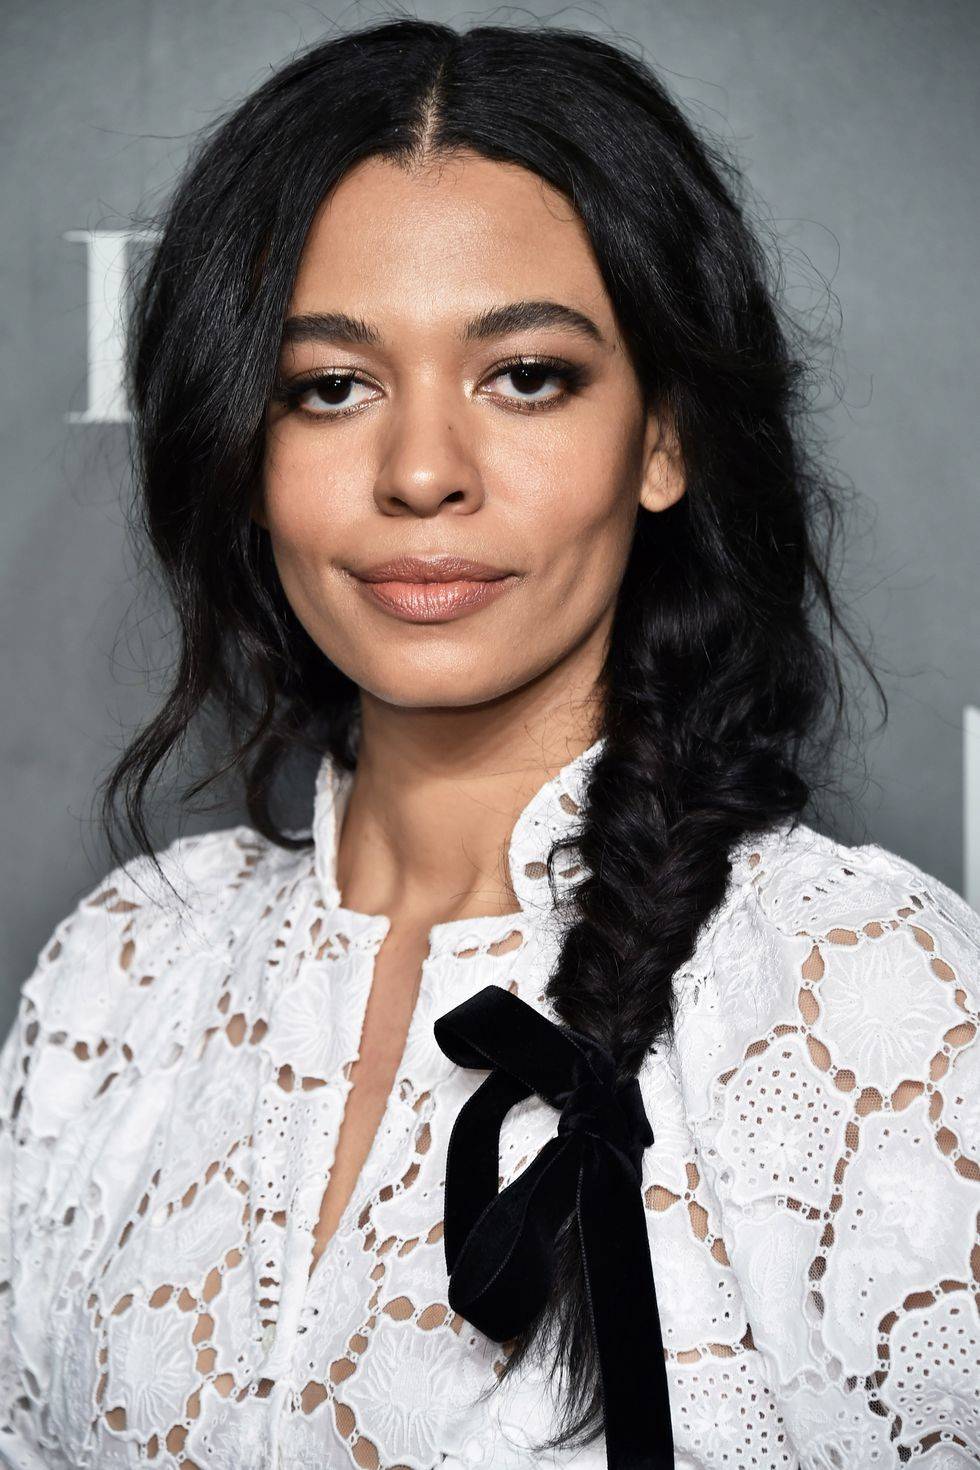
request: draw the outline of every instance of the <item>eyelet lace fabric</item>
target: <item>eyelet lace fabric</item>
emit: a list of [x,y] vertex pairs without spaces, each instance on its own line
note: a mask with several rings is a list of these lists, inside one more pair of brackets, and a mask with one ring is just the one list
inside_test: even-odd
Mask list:
[[[604,1441],[546,1456],[532,1448],[552,1427],[552,1386],[539,1367],[497,1383],[508,1347],[485,1338],[448,1306],[442,1225],[446,1148],[456,1113],[487,1074],[454,1066],[433,1041],[434,1019],[487,984],[506,987],[551,1018],[542,994],[562,940],[543,865],[553,838],[574,828],[595,744],[538,791],[516,821],[507,856],[521,912],[433,925],[415,1010],[386,1111],[346,1211],[311,1274],[312,1234],[339,1133],[377,955],[390,921],[343,908],[335,879],[338,833],[351,778],[324,757],[317,779],[310,848],[286,853],[245,826],[179,839],[159,855],[187,905],[177,905],[142,859],[110,872],[58,926],[39,956],[0,1054],[0,1464],[26,1470],[150,1465],[160,1470],[525,1470],[548,1465],[605,1470]],[[880,846],[847,847],[802,825],[784,824],[734,850],[728,890],[675,981],[676,1041],[651,1050],[639,1078],[655,1141],[644,1153],[642,1190],[663,1333],[677,1464],[683,1470],[865,1470],[911,1464],[953,1470],[980,1465],[980,917],[946,886]],[[499,1144],[502,1188],[555,1136],[557,1113],[533,1095],[508,1113]]]

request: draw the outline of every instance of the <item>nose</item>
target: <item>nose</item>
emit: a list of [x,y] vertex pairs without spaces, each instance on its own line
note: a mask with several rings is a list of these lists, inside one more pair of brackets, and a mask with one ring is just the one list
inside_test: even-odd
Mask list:
[[427,390],[406,395],[388,424],[390,436],[375,485],[375,501],[383,514],[428,517],[439,513],[444,506],[459,514],[473,513],[484,501],[484,487],[476,457],[461,426],[466,412],[461,404],[447,402],[448,393],[437,393],[430,385]]

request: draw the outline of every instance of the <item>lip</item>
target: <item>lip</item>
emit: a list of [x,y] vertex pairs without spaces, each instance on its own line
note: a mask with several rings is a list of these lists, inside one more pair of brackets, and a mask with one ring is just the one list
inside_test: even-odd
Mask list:
[[441,623],[472,613],[494,601],[519,580],[519,575],[502,568],[454,554],[438,554],[430,556],[403,556],[350,573],[362,592],[374,605],[403,620],[418,623]]
[[424,582],[393,579],[385,581],[369,581],[358,577],[354,579],[362,594],[379,607],[402,620],[417,623],[440,623],[456,619],[481,609],[506,594],[506,590],[519,580],[515,574],[498,574],[492,579],[461,578]]
[[445,583],[463,580],[486,582],[501,580],[510,574],[507,570],[456,555],[446,554],[431,556],[403,556],[384,563],[379,563],[360,571],[353,569],[352,574],[360,580],[369,583],[383,583],[400,582],[412,584]]
[[443,556],[439,557],[400,557],[392,562],[379,563],[361,572],[351,573],[362,594],[387,613],[409,623],[445,623],[489,605],[517,582],[518,576],[482,562],[473,562],[468,557]]

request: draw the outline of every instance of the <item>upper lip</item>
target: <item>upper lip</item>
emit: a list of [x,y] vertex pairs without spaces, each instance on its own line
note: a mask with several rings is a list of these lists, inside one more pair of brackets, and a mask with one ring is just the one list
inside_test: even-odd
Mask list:
[[437,555],[432,557],[404,556],[382,563],[378,563],[353,572],[359,579],[370,582],[400,581],[413,583],[444,582],[459,580],[498,580],[508,575],[507,571],[491,565],[455,555]]

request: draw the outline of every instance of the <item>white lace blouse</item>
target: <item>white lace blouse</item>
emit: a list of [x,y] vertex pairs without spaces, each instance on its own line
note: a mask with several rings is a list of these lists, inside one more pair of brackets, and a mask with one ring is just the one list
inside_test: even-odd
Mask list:
[[[605,1441],[550,1457],[530,1450],[552,1423],[547,1380],[529,1369],[494,1388],[505,1351],[449,1308],[442,1225],[447,1138],[461,1106],[487,1074],[454,1065],[433,1041],[433,1020],[485,986],[503,986],[554,1019],[541,996],[561,938],[543,867],[551,839],[574,824],[595,743],[534,794],[513,829],[508,856],[520,913],[434,924],[406,1045],[380,1128],[339,1226],[310,1275],[312,1236],[340,1125],[377,953],[390,920],[341,907],[335,876],[337,841],[351,777],[324,758],[317,780],[311,849],[287,853],[244,826],[176,840],[161,857],[189,906],[181,910],[141,860],[111,872],[58,926],[27,982],[0,1064],[0,1463],[8,1466],[244,1470],[523,1470],[551,1464],[605,1470]],[[676,1457],[684,1470],[863,1470],[919,1463],[940,1470],[980,1465],[980,1040],[980,917],[946,886],[878,845],[846,846],[788,822],[735,850],[728,892],[676,980],[677,1042],[651,1052],[639,1078],[655,1141],[643,1156],[642,1196],[661,1319]],[[534,1094],[508,1113],[499,1144],[502,1187],[555,1135],[556,1110]]]

